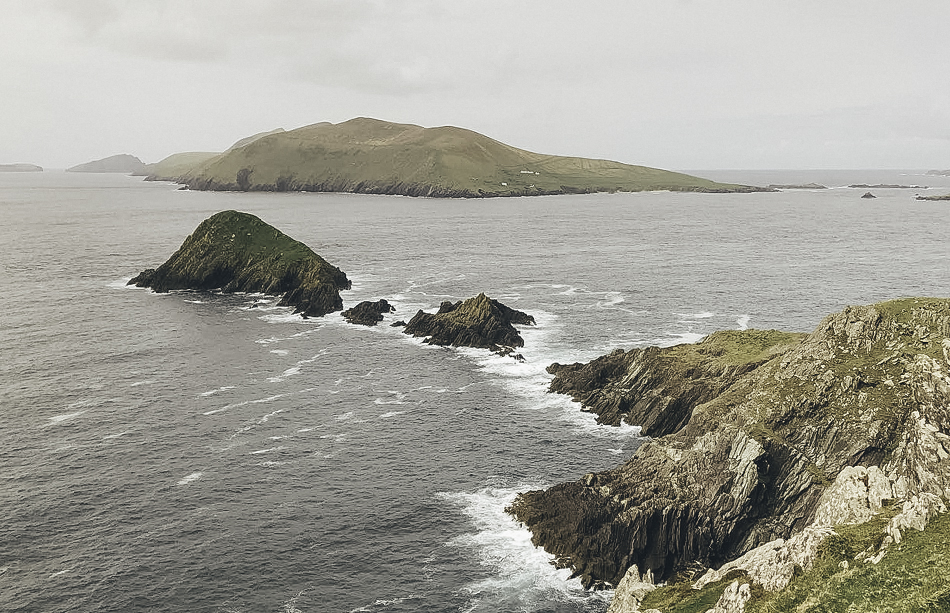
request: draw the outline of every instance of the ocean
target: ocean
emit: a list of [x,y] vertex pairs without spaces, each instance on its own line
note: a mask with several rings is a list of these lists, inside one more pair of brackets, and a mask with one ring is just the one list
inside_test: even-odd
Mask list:
[[[844,307],[911,295],[950,296],[950,203],[915,201],[915,193],[948,194],[950,179],[911,171],[695,171],[712,179],[760,184],[823,183],[832,189],[746,194],[634,193],[477,200],[450,200],[339,194],[206,193],[124,176],[57,172],[0,174],[0,348],[0,610],[14,612],[103,611],[316,612],[604,612],[612,592],[587,592],[531,542],[529,533],[503,512],[517,492],[545,487],[615,466],[629,458],[643,441],[636,427],[603,427],[565,397],[547,393],[547,365],[589,360],[615,349],[692,342],[717,329],[748,328],[812,331],[823,317]],[[125,285],[132,276],[167,259],[202,220],[225,208],[250,212],[306,244],[348,275],[354,288],[342,293],[345,307],[385,297],[397,310],[374,329],[346,323],[339,314],[304,320],[266,296],[187,292],[159,294]],[[389,324],[481,292],[534,316],[538,325],[522,328],[524,363],[479,350],[430,347]],[[930,190],[871,188],[877,199],[863,199],[855,183],[929,185]]]

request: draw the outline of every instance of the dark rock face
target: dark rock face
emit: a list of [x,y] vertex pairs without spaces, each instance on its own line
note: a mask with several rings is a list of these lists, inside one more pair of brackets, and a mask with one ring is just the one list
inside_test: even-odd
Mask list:
[[156,269],[146,269],[128,283],[162,292],[176,289],[219,290],[226,293],[239,292],[259,292],[272,295],[284,295],[278,305],[291,306],[306,317],[323,315],[343,309],[339,290],[350,289],[350,283],[345,274],[327,262],[305,245],[289,237],[252,215],[235,211],[224,211],[204,220],[166,262]]
[[365,301],[359,303],[356,307],[343,311],[342,315],[347,321],[351,323],[369,326],[374,326],[379,322],[383,320],[383,314],[388,313],[395,312],[395,308],[389,304],[386,300],[382,299],[375,302]]
[[560,566],[571,567],[586,587],[616,585],[630,566],[651,571],[659,582],[680,572],[720,565],[764,543],[799,532],[812,521],[820,496],[846,466],[880,466],[893,482],[910,491],[931,491],[944,497],[950,490],[950,463],[921,439],[950,441],[950,387],[933,383],[944,380],[950,341],[950,300],[921,299],[898,301],[867,307],[852,307],[823,321],[817,330],[796,347],[745,374],[714,399],[694,407],[684,428],[643,445],[624,465],[546,490],[522,493],[508,509],[533,532],[533,541],[555,555]]
[[463,346],[489,349],[502,355],[510,355],[515,347],[522,347],[525,343],[513,325],[534,325],[534,318],[528,314],[512,309],[497,301],[489,298],[482,293],[478,296],[454,303],[447,301],[442,303],[439,310],[435,315],[420,310],[406,325],[404,332],[417,337],[422,336],[428,337],[423,341],[430,344],[445,346]]
[[804,335],[772,331],[749,330],[741,331],[730,330],[713,333],[698,344],[663,348],[651,347],[626,351],[620,349],[585,364],[579,363],[568,365],[553,364],[546,369],[555,376],[548,391],[568,394],[586,410],[596,414],[598,423],[617,426],[623,422],[641,427],[643,434],[654,437],[676,432],[685,425],[694,407],[714,399],[743,376],[799,343]]
[[877,197],[871,192],[865,192],[861,197],[861,198],[866,199],[873,199]]

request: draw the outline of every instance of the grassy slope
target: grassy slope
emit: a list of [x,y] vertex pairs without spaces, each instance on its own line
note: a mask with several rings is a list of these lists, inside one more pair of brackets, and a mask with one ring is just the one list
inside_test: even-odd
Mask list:
[[[263,137],[249,144],[199,164],[183,177],[184,182],[197,188],[232,189],[358,191],[386,193],[404,193],[411,188],[424,195],[427,188],[436,195],[477,196],[497,196],[576,192],[664,190],[706,191],[747,191],[740,186],[723,184],[679,173],[603,160],[537,154],[509,146],[469,130],[453,127],[425,128],[364,118],[360,118],[337,124],[322,123]],[[252,170],[248,185],[238,185],[237,176],[244,167]]]

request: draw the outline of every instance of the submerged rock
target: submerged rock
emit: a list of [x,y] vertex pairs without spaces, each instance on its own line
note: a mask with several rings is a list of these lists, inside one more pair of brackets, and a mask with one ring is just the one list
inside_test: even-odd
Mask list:
[[524,346],[524,341],[512,324],[525,325],[534,325],[535,321],[532,316],[509,307],[481,293],[476,297],[454,303],[447,301],[442,303],[439,310],[435,315],[420,310],[406,325],[404,332],[417,337],[424,336],[425,343],[443,346],[462,346],[489,349],[502,355],[513,354],[514,348]]
[[203,221],[168,260],[156,269],[145,269],[128,284],[151,288],[158,293],[182,289],[219,290],[226,293],[241,292],[257,292],[273,295],[284,295],[278,305],[291,307],[306,317],[319,316],[343,309],[339,291],[349,289],[351,285],[345,274],[302,243],[291,238],[251,214],[234,211],[222,211]]
[[[624,465],[546,490],[522,493],[508,509],[531,530],[534,542],[556,556],[559,566],[571,568],[587,587],[617,585],[631,565],[652,572],[658,582],[711,567],[720,567],[761,546],[770,546],[748,563],[759,568],[762,560],[792,561],[774,577],[783,577],[811,552],[818,534],[806,534],[804,529],[839,521],[860,521],[887,501],[950,497],[950,380],[943,346],[950,346],[950,299],[910,299],[863,307],[851,307],[827,318],[802,343],[748,372],[712,400],[695,406],[682,429],[644,444]],[[801,534],[802,549],[780,549],[776,541]]]
[[375,302],[367,301],[360,302],[356,307],[343,311],[342,315],[347,321],[351,323],[369,326],[374,326],[379,322],[383,320],[383,314],[388,313],[395,312],[395,308],[389,304],[386,300],[382,299]]

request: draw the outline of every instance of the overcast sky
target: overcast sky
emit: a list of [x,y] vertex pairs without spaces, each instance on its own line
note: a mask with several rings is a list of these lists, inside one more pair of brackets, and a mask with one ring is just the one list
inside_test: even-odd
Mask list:
[[58,169],[118,153],[131,153],[150,163],[178,151],[221,151],[244,136],[278,127],[290,129],[322,121],[340,122],[360,115],[426,126],[457,125],[535,152],[603,158],[670,169],[777,168],[950,168],[950,0],[295,0],[0,0],[0,163],[24,162]]

